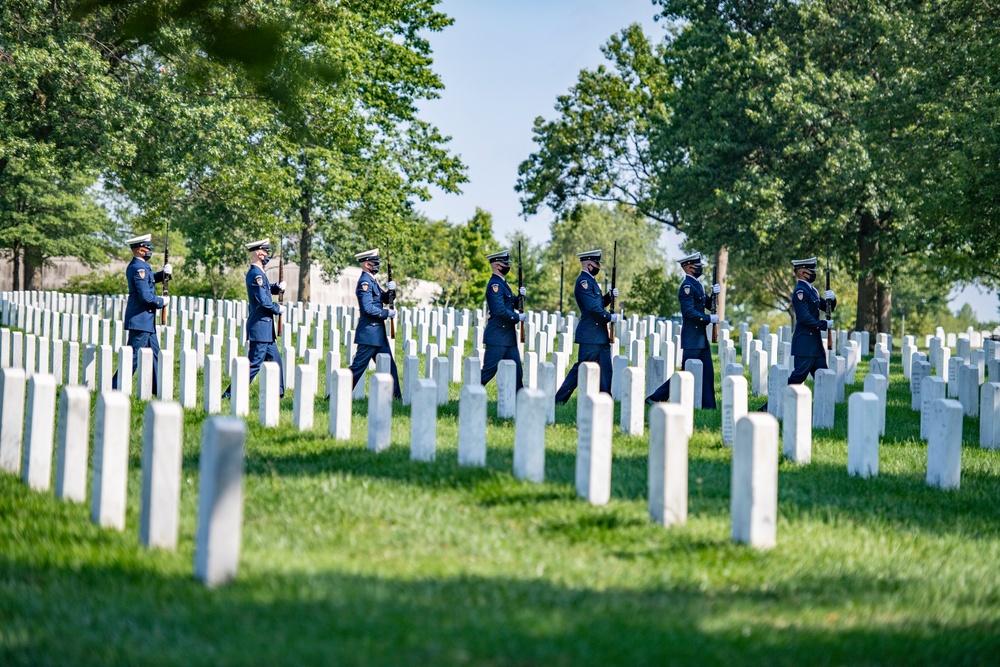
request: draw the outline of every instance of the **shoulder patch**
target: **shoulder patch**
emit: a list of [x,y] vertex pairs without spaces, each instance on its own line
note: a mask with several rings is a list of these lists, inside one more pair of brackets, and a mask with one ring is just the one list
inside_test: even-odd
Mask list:
[[588,282],[587,280],[583,280],[581,284],[584,289],[589,289]]
[[686,285],[685,285],[683,290],[685,294],[690,294],[691,290],[690,286]]
[[494,293],[497,293],[499,290],[499,286],[496,282],[492,285],[492,289]]
[[140,279],[145,279],[145,269],[138,269],[137,274]]
[[259,286],[263,286],[264,282],[264,277],[262,276],[257,276],[255,280],[257,285]]
[[803,300],[804,296],[804,292],[800,290],[796,292],[796,294],[799,301]]
[[368,290],[368,284],[367,282],[363,282],[361,286],[363,292]]

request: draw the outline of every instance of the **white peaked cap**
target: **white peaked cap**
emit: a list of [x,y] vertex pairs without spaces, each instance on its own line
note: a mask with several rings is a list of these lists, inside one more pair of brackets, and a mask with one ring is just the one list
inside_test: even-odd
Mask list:
[[134,246],[139,245],[145,243],[151,243],[151,234],[145,234],[126,240],[125,243],[130,246]]
[[359,263],[362,262],[371,261],[379,259],[379,249],[375,248],[356,254],[355,258]]

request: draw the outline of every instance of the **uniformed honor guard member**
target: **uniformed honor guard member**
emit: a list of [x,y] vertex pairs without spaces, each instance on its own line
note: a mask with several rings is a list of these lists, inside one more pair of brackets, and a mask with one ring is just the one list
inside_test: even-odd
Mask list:
[[[718,315],[704,312],[711,307],[712,295],[717,294],[722,290],[718,284],[712,286],[711,293],[707,295],[698,279],[703,273],[705,263],[700,252],[679,259],[679,264],[686,275],[679,287],[678,298],[683,320],[681,331],[682,364],[686,365],[687,360],[695,359],[702,362],[702,400],[701,404],[703,409],[716,409],[713,360],[706,330],[708,323],[715,324],[719,322]],[[669,379],[648,397],[647,403],[669,401]]]
[[[510,272],[511,264],[509,249],[485,256],[493,271],[486,288],[486,299],[489,312],[489,318],[484,333],[485,354],[481,376],[481,381],[484,386],[496,375],[499,362],[506,359],[514,361],[516,365],[516,390],[523,388],[523,368],[518,349],[518,341],[516,325],[526,319],[526,315],[515,310],[516,295],[504,278]],[[520,286],[519,291],[520,296],[526,295],[526,288]]]
[[[249,307],[246,328],[248,342],[249,374],[249,382],[253,381],[265,361],[277,362],[279,369],[279,396],[283,397],[285,392],[284,375],[282,368],[282,361],[277,343],[274,316],[280,313],[281,306],[272,299],[272,295],[276,295],[285,291],[286,283],[269,284],[264,269],[270,259],[271,248],[268,239],[262,239],[245,245],[250,257],[251,266],[246,275],[245,282]],[[231,386],[223,394],[223,398],[230,398]]]
[[393,393],[394,398],[402,398],[398,377],[397,367],[390,347],[384,320],[395,318],[396,309],[382,307],[390,301],[391,294],[397,287],[391,280],[383,291],[374,277],[380,267],[379,249],[376,248],[354,255],[363,270],[356,289],[360,312],[355,339],[357,350],[350,367],[353,374],[353,383],[354,387],[362,379],[371,359],[380,353],[390,354],[391,374],[394,382]]
[[815,371],[828,368],[827,360],[821,333],[833,328],[833,320],[820,319],[820,313],[825,310],[828,300],[831,312],[836,308],[836,299],[833,290],[827,290],[822,297],[813,285],[817,275],[817,258],[813,258],[791,261],[797,280],[792,296],[792,302],[796,320],[792,341],[791,352],[794,358],[794,368],[788,379],[788,384],[802,384],[810,373],[815,377]]
[[[126,240],[133,253],[133,258],[125,270],[129,296],[124,317],[124,327],[128,331],[127,344],[133,348],[132,363],[133,376],[139,361],[139,350],[145,348],[153,349],[153,394],[157,395],[158,387],[157,369],[160,348],[156,332],[155,317],[156,310],[163,308],[167,305],[163,298],[156,295],[154,285],[163,281],[164,277],[172,275],[172,268],[170,264],[165,264],[160,272],[154,273],[148,261],[153,255],[150,233]],[[112,379],[112,387],[118,388],[118,372]]]
[[578,345],[578,360],[571,369],[556,395],[556,403],[565,404],[577,387],[579,365],[583,362],[597,362],[600,366],[600,392],[610,393],[612,381],[612,363],[610,349],[611,342],[607,324],[619,322],[620,316],[609,312],[604,308],[610,304],[612,296],[617,297],[619,292],[616,288],[607,294],[603,294],[595,277],[600,273],[602,251],[598,249],[577,254],[581,264],[582,271],[575,284],[574,295],[581,313],[581,317],[576,329],[574,340]]

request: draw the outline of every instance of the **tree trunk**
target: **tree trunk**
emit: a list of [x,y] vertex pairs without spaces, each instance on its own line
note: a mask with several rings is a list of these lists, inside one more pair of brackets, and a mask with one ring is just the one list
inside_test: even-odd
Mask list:
[[310,273],[312,258],[312,242],[315,229],[315,223],[311,216],[311,199],[307,190],[303,194],[303,204],[300,210],[301,221],[299,270],[298,293],[298,300],[306,304],[310,303],[311,291]]
[[42,266],[44,259],[40,249],[32,246],[26,246],[24,249],[24,290],[42,290]]
[[718,283],[721,287],[721,291],[717,298],[717,314],[720,321],[725,320],[728,266],[729,249],[723,246],[717,252],[715,258],[715,263]]
[[13,291],[20,291],[21,287],[21,249],[19,245],[15,245],[12,252],[12,287]]
[[857,238],[859,257],[858,293],[855,330],[870,332],[872,341],[876,341],[879,324],[879,320],[877,316],[878,288],[874,267],[878,251],[878,243],[876,233],[876,217],[868,212],[862,212],[860,226]]
[[880,332],[892,333],[891,323],[892,287],[880,281],[878,285],[877,302],[877,311],[878,327]]

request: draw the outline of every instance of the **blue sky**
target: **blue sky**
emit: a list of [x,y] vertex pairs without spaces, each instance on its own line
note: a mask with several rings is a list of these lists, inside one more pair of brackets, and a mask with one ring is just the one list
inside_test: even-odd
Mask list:
[[662,23],[654,23],[655,8],[649,0],[446,0],[438,7],[455,20],[455,24],[441,33],[431,34],[436,70],[446,84],[441,99],[422,104],[422,117],[436,124],[444,134],[453,136],[451,147],[467,165],[470,182],[463,186],[463,195],[436,194],[430,202],[417,204],[430,218],[463,221],[471,217],[477,206],[493,213],[496,236],[501,240],[517,228],[525,231],[536,241],[547,240],[552,214],[545,212],[526,220],[522,218],[515,186],[518,165],[534,150],[531,127],[536,116],[553,117],[556,97],[574,84],[581,68],[594,68],[604,61],[600,48],[611,35],[636,21],[655,34],[663,33]]
[[[534,149],[531,130],[535,116],[553,118],[555,99],[573,85],[581,68],[594,68],[604,61],[600,48],[610,36],[633,22],[642,24],[648,35],[662,35],[664,25],[653,21],[657,8],[648,0],[446,0],[438,6],[456,21],[449,29],[430,35],[436,70],[446,86],[440,99],[421,104],[421,117],[436,124],[444,135],[452,136],[451,149],[465,161],[470,181],[459,196],[437,192],[430,202],[419,202],[416,207],[433,219],[468,220],[478,206],[493,213],[495,234],[502,242],[513,230],[523,230],[537,242],[548,240],[551,213],[545,211],[526,220],[522,217],[515,187],[518,166]],[[952,299],[953,311],[970,302],[981,319],[997,319],[998,293],[967,289],[956,291]],[[665,231],[661,243],[670,257],[679,257],[678,236]]]

